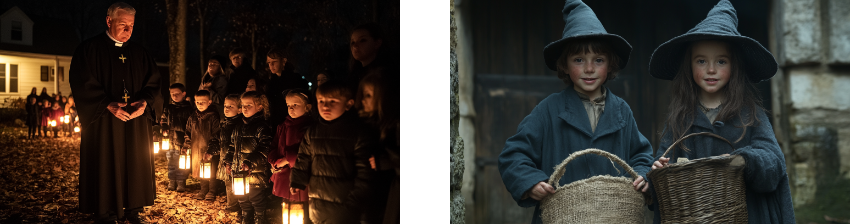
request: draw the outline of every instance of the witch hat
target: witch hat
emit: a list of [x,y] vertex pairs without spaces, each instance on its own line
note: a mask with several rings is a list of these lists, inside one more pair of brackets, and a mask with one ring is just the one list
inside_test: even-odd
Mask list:
[[706,18],[685,34],[675,37],[660,45],[653,53],[650,60],[649,71],[652,76],[659,79],[672,80],[676,75],[685,53],[685,49],[693,41],[714,39],[726,41],[730,47],[736,47],[740,50],[743,67],[748,76],[749,82],[756,83],[772,78],[777,71],[778,65],[772,54],[754,39],[742,35],[737,31],[738,22],[736,11],[728,0],[721,0],[714,8],[710,10]]
[[620,59],[619,68],[624,68],[628,61],[632,48],[628,42],[623,38],[617,35],[607,33],[593,11],[585,4],[579,0],[567,0],[562,11],[565,24],[561,39],[553,42],[544,47],[544,58],[547,65],[551,70],[557,71],[557,60],[561,55],[563,51],[563,45],[572,40],[583,38],[596,38],[604,40],[609,43],[611,47]]

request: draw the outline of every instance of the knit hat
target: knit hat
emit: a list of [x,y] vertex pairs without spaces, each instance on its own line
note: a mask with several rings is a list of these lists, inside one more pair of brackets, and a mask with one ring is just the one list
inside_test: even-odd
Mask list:
[[607,33],[593,11],[585,4],[579,0],[567,0],[562,11],[564,20],[566,24],[562,34],[562,38],[547,45],[544,49],[544,58],[547,65],[551,70],[557,71],[557,61],[563,51],[563,45],[572,40],[584,38],[594,38],[603,40],[608,43],[615,53],[620,59],[619,68],[624,68],[627,63],[632,48],[628,42],[623,38],[617,35]]
[[726,41],[732,47],[737,47],[741,55],[743,66],[750,82],[757,83],[771,78],[777,71],[778,65],[772,54],[754,39],[741,35],[737,29],[738,21],[735,9],[728,0],[721,0],[714,8],[710,10],[706,18],[686,33],[671,39],[655,49],[650,60],[649,71],[652,76],[660,79],[671,80],[675,77],[684,57],[685,49],[691,41],[708,40],[719,40]]

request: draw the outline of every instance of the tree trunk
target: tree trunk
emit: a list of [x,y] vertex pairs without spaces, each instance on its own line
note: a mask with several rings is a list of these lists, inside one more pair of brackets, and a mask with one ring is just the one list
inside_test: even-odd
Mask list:
[[169,59],[170,83],[186,83],[186,53],[185,49],[186,37],[186,24],[187,4],[187,0],[166,0],[167,14],[167,20],[166,22],[169,39]]
[[[199,61],[200,65],[199,70],[202,74],[205,70],[204,68],[205,64],[204,49],[204,40],[205,40],[204,36],[205,28],[204,30],[206,8],[205,3],[199,0],[197,6],[199,18],[199,25],[200,23],[199,32]],[[221,63],[223,67],[223,62],[218,62]]]
[[252,60],[251,64],[252,68],[256,70],[256,66],[257,48],[256,40],[255,36],[256,32],[256,28],[251,30],[251,40],[252,56]]

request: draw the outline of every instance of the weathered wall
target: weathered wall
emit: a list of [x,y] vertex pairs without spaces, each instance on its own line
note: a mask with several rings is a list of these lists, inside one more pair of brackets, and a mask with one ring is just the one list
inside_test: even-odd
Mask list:
[[450,219],[451,223],[464,223],[464,201],[460,191],[462,187],[462,182],[464,170],[463,140],[458,133],[458,127],[460,115],[458,105],[458,66],[456,52],[457,41],[456,34],[456,28],[454,16],[454,1],[451,1],[451,9],[450,14],[451,18],[450,55],[450,118],[450,167],[450,208],[451,214]]
[[774,104],[772,110],[775,132],[786,157],[794,205],[798,212],[798,221],[808,216],[805,208],[813,206],[827,213],[830,207],[847,206],[846,201],[836,205],[829,204],[834,197],[847,197],[846,194],[832,194],[833,189],[850,187],[845,185],[850,177],[850,95],[847,91],[850,87],[850,7],[850,1],[842,0],[774,0],[771,12],[770,48],[780,65],[780,70],[771,81]]
[[461,192],[465,202],[465,210],[471,212],[466,212],[465,222],[469,224],[475,223],[474,211],[474,199],[473,194],[475,187],[475,177],[476,173],[475,158],[476,149],[475,138],[475,108],[472,100],[474,88],[473,77],[473,68],[474,64],[472,56],[472,29],[469,28],[471,20],[468,12],[471,0],[454,1],[455,9],[453,15],[455,20],[457,45],[455,51],[457,57],[458,69],[458,88],[459,112],[460,117],[458,127],[458,132],[461,138],[469,140],[464,142],[463,155],[464,153],[464,168]]

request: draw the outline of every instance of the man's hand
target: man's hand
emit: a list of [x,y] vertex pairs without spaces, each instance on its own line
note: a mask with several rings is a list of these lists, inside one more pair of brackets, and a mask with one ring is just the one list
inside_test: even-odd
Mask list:
[[667,165],[669,161],[669,158],[661,157],[661,158],[653,163],[652,170],[658,169],[663,167]]
[[250,166],[249,168],[248,164],[244,164],[244,162],[241,167],[241,170],[244,171],[250,171]]
[[376,170],[376,168],[375,157],[373,156],[369,158],[369,161],[372,169],[375,170]]
[[275,168],[281,168],[286,165],[289,164],[288,160],[284,159],[285,158],[281,158],[276,161],[275,162]]
[[529,189],[527,193],[532,199],[540,201],[541,200],[547,196],[555,193],[555,189],[552,186],[545,182],[541,181],[535,185],[530,189]]
[[133,112],[133,113],[129,115],[129,119],[133,119],[140,116],[144,113],[147,104],[145,100],[140,100],[130,104],[130,106],[137,109]]
[[205,82],[201,84],[201,89],[206,90],[207,90],[211,87],[212,83],[213,82]]
[[131,119],[131,115],[129,114],[125,111],[121,109],[123,107],[127,105],[126,103],[116,102],[112,102],[107,106],[107,110],[111,112],[115,117],[125,122]]
[[649,184],[648,185],[642,176],[639,176],[633,183],[634,189],[637,191],[645,192],[648,190]]
[[297,188],[290,187],[290,193],[292,194],[296,194],[300,192],[301,190]]
[[210,154],[205,154],[204,159],[205,161],[209,161],[212,157],[212,155]]

